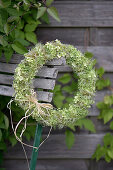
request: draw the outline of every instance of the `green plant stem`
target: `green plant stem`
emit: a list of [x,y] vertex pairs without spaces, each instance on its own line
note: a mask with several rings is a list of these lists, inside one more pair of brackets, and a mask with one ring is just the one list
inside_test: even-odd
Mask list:
[[[39,147],[40,143],[40,140],[42,132],[42,126],[39,124],[37,124],[35,135],[34,143],[33,146],[35,147]],[[30,166],[30,170],[35,170],[37,160],[38,154],[38,150],[40,149],[35,149],[33,148],[31,159]]]

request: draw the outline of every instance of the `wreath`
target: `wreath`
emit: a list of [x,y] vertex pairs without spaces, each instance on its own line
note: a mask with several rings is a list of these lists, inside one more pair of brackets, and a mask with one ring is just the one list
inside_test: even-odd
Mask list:
[[[54,40],[56,41],[48,42],[44,45],[40,43],[39,43],[32,49],[27,53],[24,55],[25,59],[21,61],[21,62],[15,70],[13,85],[15,91],[14,95],[14,99],[17,104],[22,108],[24,109],[26,115],[30,114],[37,122],[45,126],[49,126],[62,128],[65,126],[69,126],[69,125],[74,123],[79,119],[84,117],[89,113],[88,109],[94,102],[93,97],[95,93],[95,85],[97,78],[97,76],[94,68],[93,67],[94,63],[92,59],[87,58],[78,50],[73,46],[71,45],[66,44],[62,44],[59,40]],[[33,80],[38,71],[46,62],[51,60],[55,58],[61,58],[62,56],[65,57],[66,61],[67,64],[72,67],[73,71],[77,74],[78,78],[78,90],[73,98],[73,100],[71,104],[69,104],[69,106],[70,107],[61,109],[62,108],[55,108],[50,104],[46,103],[42,103],[37,100],[36,92],[34,91],[33,84]]]

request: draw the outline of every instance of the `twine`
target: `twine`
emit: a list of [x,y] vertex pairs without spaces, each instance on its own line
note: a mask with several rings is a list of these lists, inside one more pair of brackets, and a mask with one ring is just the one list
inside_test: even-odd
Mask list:
[[[29,112],[31,107],[35,104],[37,108],[38,113],[41,118],[41,120],[42,118],[44,122],[45,121],[45,123],[49,123],[46,121],[44,120],[41,115],[45,115],[46,113],[41,109],[44,108],[45,108],[48,114],[48,109],[52,109],[54,107],[50,104],[46,103],[39,103],[37,99],[36,98],[36,94],[35,91],[33,96],[27,96],[29,102],[30,102],[34,103],[30,105],[29,109],[25,112],[25,116],[21,118],[19,122],[17,124],[15,128],[14,127],[13,122],[11,109],[11,105],[14,100],[12,98],[10,101],[7,105],[7,107],[10,111],[11,124],[13,132],[16,138],[21,144],[24,151],[28,166],[28,169],[30,170],[30,168],[28,158],[25,150],[24,145],[34,149],[38,150],[45,141],[49,138],[52,128],[52,126],[51,126],[47,136],[40,144],[39,147],[35,147],[35,146],[24,143],[22,140],[23,133],[25,132],[27,125],[27,121],[29,117],[33,114],[33,110],[29,115],[28,112]],[[17,135],[17,130],[19,126],[24,119],[25,119],[24,127],[23,128],[20,135],[20,139]]]

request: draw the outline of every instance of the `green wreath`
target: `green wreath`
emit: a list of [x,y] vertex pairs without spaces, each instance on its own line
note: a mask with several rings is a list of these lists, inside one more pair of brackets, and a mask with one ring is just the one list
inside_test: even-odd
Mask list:
[[[45,45],[38,43],[32,50],[25,54],[25,59],[21,61],[21,62],[15,70],[13,85],[15,91],[14,98],[15,102],[22,108],[24,109],[26,114],[33,112],[31,113],[32,117],[39,123],[45,126],[49,126],[62,128],[65,126],[69,126],[69,125],[74,123],[79,119],[84,117],[89,113],[88,109],[94,102],[93,98],[95,91],[95,85],[97,78],[96,72],[93,68],[94,63],[92,59],[87,58],[78,50],[73,46],[71,45],[63,44],[58,40],[56,40],[51,42],[47,42]],[[36,94],[33,88],[33,83],[32,81],[38,71],[46,62],[51,60],[55,58],[61,58],[62,56],[65,57],[66,61],[67,64],[72,67],[74,72],[78,75],[78,90],[73,98],[73,100],[71,104],[70,103],[68,108],[61,109],[61,108],[56,109],[52,107],[52,105],[44,103],[39,103],[36,97]]]

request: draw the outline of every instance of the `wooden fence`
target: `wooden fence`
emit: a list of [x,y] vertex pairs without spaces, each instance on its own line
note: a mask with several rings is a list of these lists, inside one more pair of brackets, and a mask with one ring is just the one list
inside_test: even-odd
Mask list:
[[[83,51],[88,51],[92,52],[97,60],[97,67],[103,66],[106,72],[104,77],[110,79],[113,85],[113,29],[113,1],[105,0],[107,1],[94,1],[96,0],[89,1],[83,0],[75,1],[77,0],[69,1],[62,1],[58,0],[60,1],[55,1],[54,5],[58,9],[61,20],[60,24],[51,18],[51,25],[41,25],[37,30],[37,37],[38,41],[44,42],[49,41],[56,39],[60,39],[63,43],[72,44],[78,48]],[[109,131],[109,125],[103,125],[102,121],[98,120],[96,116],[100,113],[96,107],[97,102],[102,100],[105,94],[110,94],[110,90],[103,90],[96,93],[95,99],[96,103],[92,106],[89,117],[95,124],[96,130],[96,134],[92,134],[87,131],[82,129],[81,131],[76,133],[75,136],[76,141],[72,149],[68,150],[65,144],[65,139],[64,130],[54,130],[49,138],[41,148],[40,147],[39,158],[36,170],[71,170],[69,169],[78,170],[111,170],[113,167],[113,162],[109,163],[109,164],[102,160],[98,162],[91,160],[91,157],[95,150],[97,144],[102,143],[102,139],[105,133]],[[19,143],[13,148],[9,147],[8,151],[5,155],[4,167],[9,170],[27,170],[27,166],[24,154],[20,144]],[[60,73],[71,72],[71,68],[56,65],[55,67],[58,68]],[[12,63],[18,63],[18,56],[14,57],[8,65],[9,73],[12,68]],[[29,159],[30,158],[31,152],[30,148],[26,148]],[[0,71],[2,71],[4,60],[1,58],[2,64],[0,62]],[[43,134],[46,136],[48,128],[45,128]],[[32,140],[30,143],[33,144]]]

